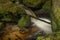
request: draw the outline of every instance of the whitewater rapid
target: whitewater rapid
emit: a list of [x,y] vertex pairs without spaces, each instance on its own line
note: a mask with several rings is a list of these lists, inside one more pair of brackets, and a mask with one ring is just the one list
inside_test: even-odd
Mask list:
[[[33,23],[33,25],[35,25],[41,30],[47,34],[48,34],[52,33],[52,29],[51,24],[48,24],[42,21],[38,20],[34,18],[31,18],[31,20]],[[52,22],[51,21],[45,18],[38,18],[44,20],[48,22]]]
[[[34,25],[35,25],[41,30],[47,34],[52,33],[52,29],[51,24],[48,24],[44,22],[37,19],[31,17],[31,21],[33,24]],[[19,5],[22,6],[23,9],[25,10],[26,14],[36,17],[35,13],[31,10],[23,5]],[[51,23],[51,21],[49,19],[45,18],[38,18],[44,20]]]

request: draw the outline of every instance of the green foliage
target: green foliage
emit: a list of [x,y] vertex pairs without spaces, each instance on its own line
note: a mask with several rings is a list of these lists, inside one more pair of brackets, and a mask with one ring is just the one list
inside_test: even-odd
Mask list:
[[[24,14],[26,13],[20,5],[21,4],[14,3],[11,1],[16,1],[14,0],[0,0],[0,20],[1,21],[1,20],[4,21],[10,22],[15,21],[13,22],[17,21],[18,28],[19,27],[23,27],[23,29],[25,29],[25,27],[29,27],[30,23],[30,17]],[[55,0],[54,0],[53,4],[54,3],[52,10],[53,10],[53,14],[52,12],[51,15],[52,20],[50,21],[52,21],[53,33],[47,36],[40,36],[40,34],[37,35],[39,35],[36,40],[54,40],[52,39],[56,40],[60,40],[60,4]],[[44,6],[43,4],[42,9],[47,10],[50,12],[51,12],[51,0],[20,0],[18,1],[20,1],[24,4],[30,7],[37,7],[42,4],[44,3]],[[0,22],[0,25],[0,29],[2,27],[3,23],[3,22]],[[17,2],[18,0],[16,0]],[[45,2],[46,2],[46,3],[45,4]],[[56,4],[56,2],[57,2],[57,3]],[[24,30],[24,31],[25,31],[26,30]]]
[[[2,3],[0,3],[0,16],[1,14],[0,18],[2,15],[2,19],[0,19],[0,20],[9,22],[10,21],[14,21],[16,18],[16,22],[17,20],[18,22],[17,17],[19,20],[21,16],[20,15],[24,16],[22,15],[26,13],[25,12],[19,4],[16,4],[10,1],[7,2],[7,0],[4,4],[1,0]],[[19,19],[18,17],[19,15]]]
[[38,36],[36,40],[51,40],[50,37],[42,36]]
[[[39,35],[39,37],[38,35],[36,40],[60,40],[60,32],[54,32],[48,35],[37,34]],[[42,36],[41,37],[41,35],[42,35]]]
[[43,6],[42,5],[42,9],[46,10],[51,12],[51,0],[47,0]]
[[[59,4],[60,6],[59,2],[60,4],[59,0],[57,1],[58,0],[53,0],[52,13],[50,13],[51,15],[51,22],[52,20],[51,24],[52,22],[53,33],[49,35],[44,37],[45,36],[38,36],[36,40],[60,40],[60,8]],[[43,9],[48,9],[46,10],[51,11],[51,4],[48,0],[45,5],[44,4]],[[40,38],[43,37],[42,39]]]
[[0,3],[5,3],[9,1],[10,0],[0,0]]
[[30,17],[26,15],[23,15],[19,21],[18,22],[18,26],[21,27],[25,27],[23,26],[28,27],[29,27],[30,23]]
[[22,28],[29,27],[30,23],[30,17],[24,14],[26,14],[26,13],[22,7],[21,8],[20,4],[12,3],[14,2],[11,2],[15,0],[8,0],[4,1],[6,0],[1,0],[0,3],[0,16],[1,14],[0,19],[0,23],[1,21],[10,23],[14,22],[12,23],[18,23],[16,25],[20,26],[18,27],[24,27]]
[[42,3],[46,2],[44,1],[46,0],[23,0],[23,4],[24,4],[30,7],[36,7]]
[[58,1],[54,0],[53,0],[53,4],[55,4],[51,7],[54,7],[52,9],[53,13],[51,13],[52,21],[53,31],[55,27],[56,30],[54,31],[60,31],[60,5],[59,7],[60,3],[59,5],[59,0]]

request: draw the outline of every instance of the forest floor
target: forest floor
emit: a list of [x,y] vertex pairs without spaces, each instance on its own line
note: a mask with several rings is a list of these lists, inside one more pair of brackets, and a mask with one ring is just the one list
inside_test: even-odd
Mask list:
[[[12,25],[5,27],[4,30],[3,30],[1,35],[2,35],[0,39],[1,40],[22,40],[26,39],[26,38],[34,33],[35,33],[39,30],[38,29],[37,27],[33,27],[30,29],[26,29],[28,32],[26,33],[22,33],[19,31],[19,27],[18,27],[15,25]],[[28,31],[28,30],[29,30],[30,31]]]

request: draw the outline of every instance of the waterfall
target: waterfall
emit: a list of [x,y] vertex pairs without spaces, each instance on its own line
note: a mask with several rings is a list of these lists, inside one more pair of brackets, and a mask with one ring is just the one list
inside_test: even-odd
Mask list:
[[[34,25],[35,25],[41,30],[47,34],[52,33],[52,30],[51,25],[39,20],[35,19],[36,18],[31,18],[31,20],[33,24]],[[51,21],[45,18],[38,18],[44,20],[48,22],[52,22]]]
[[[47,34],[52,33],[52,29],[51,24],[48,24],[44,22],[37,19],[31,17],[31,22],[32,20],[33,25],[35,25],[41,30]],[[26,7],[23,5],[21,5],[22,7],[26,12],[26,14],[36,17],[35,13],[30,9]],[[44,20],[51,23],[51,21],[49,19],[45,18],[41,17],[43,18],[38,18]]]

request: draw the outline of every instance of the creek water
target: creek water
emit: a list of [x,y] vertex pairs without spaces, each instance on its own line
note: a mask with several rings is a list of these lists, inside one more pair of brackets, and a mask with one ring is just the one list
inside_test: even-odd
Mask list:
[[[51,25],[39,20],[32,18],[31,17],[31,22],[32,20],[34,26],[35,24],[39,29],[47,34],[52,33],[52,30]],[[45,18],[38,18],[44,20],[48,22],[52,22],[51,21]]]

